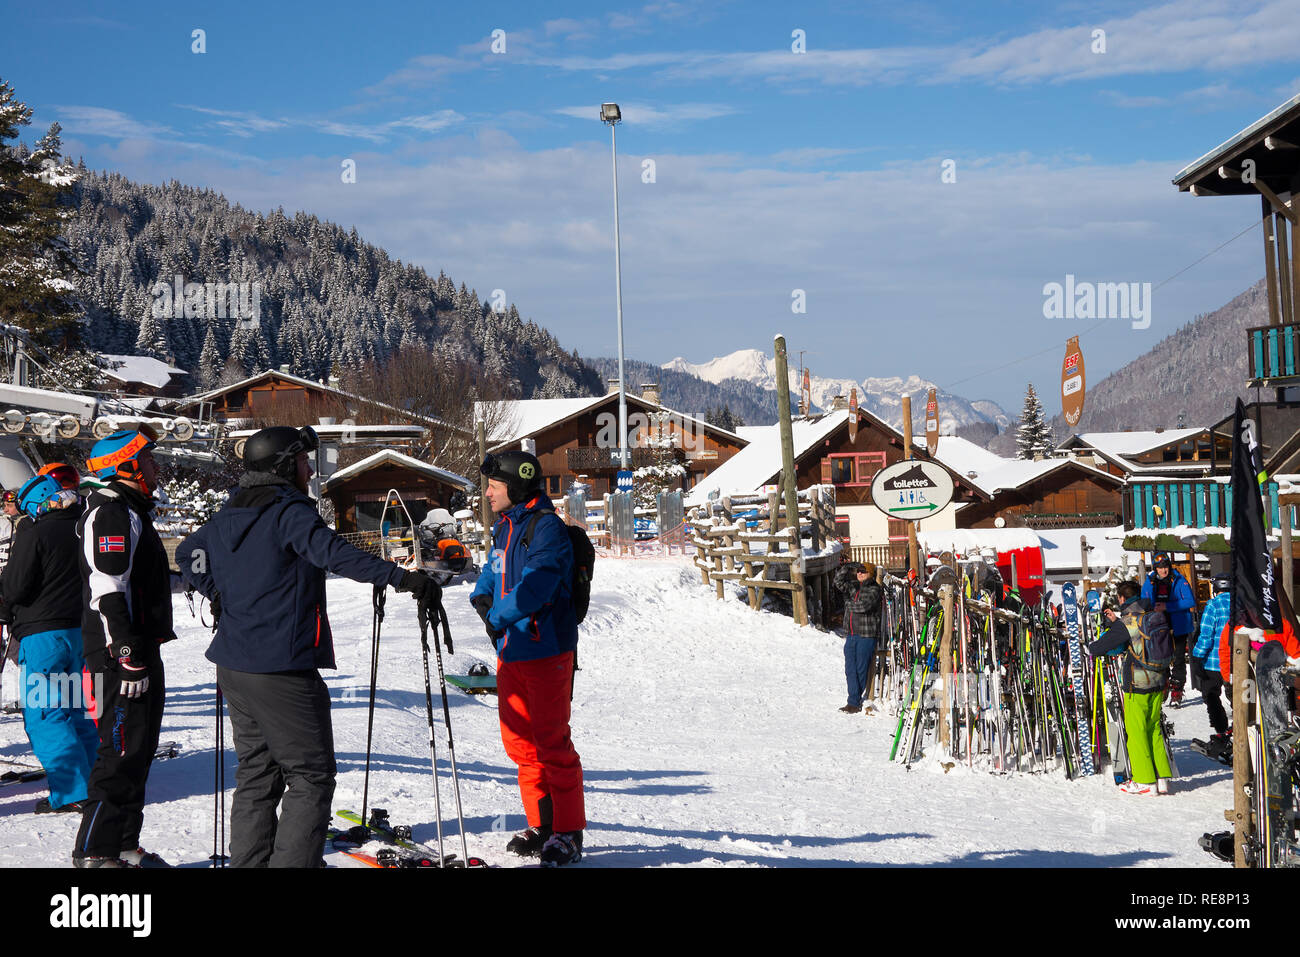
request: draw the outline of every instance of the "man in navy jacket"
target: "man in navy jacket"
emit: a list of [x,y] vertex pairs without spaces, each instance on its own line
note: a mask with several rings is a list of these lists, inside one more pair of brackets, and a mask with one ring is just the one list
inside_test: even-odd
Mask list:
[[1155,559],[1153,572],[1149,573],[1142,588],[1141,597],[1148,600],[1156,611],[1163,612],[1168,619],[1173,638],[1173,658],[1168,699],[1175,705],[1181,704],[1186,674],[1186,657],[1188,641],[1194,630],[1193,613],[1196,607],[1196,601],[1191,587],[1186,578],[1174,568],[1168,555],[1160,552]]
[[531,453],[511,451],[488,456],[480,469],[488,478],[487,500],[499,518],[493,528],[494,550],[472,593],[471,602],[482,616],[498,653],[497,681],[501,735],[508,756],[517,764],[519,785],[529,827],[509,841],[506,849],[524,856],[540,856],[544,865],[563,865],[581,860],[583,830],[586,826],[581,760],[571,741],[569,722],[578,625],[570,596],[574,557],[568,533],[543,492],[540,462]]
[[181,543],[175,556],[186,582],[212,600],[219,624],[206,657],[217,665],[217,682],[230,709],[238,766],[232,811],[231,862],[234,867],[320,867],[336,775],[329,692],[317,669],[336,667],[325,599],[326,572],[419,595],[432,583],[426,576],[372,556],[348,544],[325,525],[306,490],[313,471],[308,456],[319,444],[311,428],[272,427],[256,433],[246,443],[240,488],[211,520]]

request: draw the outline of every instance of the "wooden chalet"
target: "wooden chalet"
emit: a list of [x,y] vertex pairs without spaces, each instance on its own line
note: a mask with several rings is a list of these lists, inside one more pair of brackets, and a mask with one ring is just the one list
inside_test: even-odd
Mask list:
[[[612,392],[602,397],[524,400],[476,405],[476,419],[488,419],[490,431],[489,452],[528,446],[540,460],[548,494],[558,498],[580,477],[590,488],[589,497],[596,498],[615,490],[619,461],[618,418],[618,393]],[[748,445],[740,435],[660,405],[652,393],[650,398],[626,395],[630,464],[632,469],[663,462],[679,463],[687,470],[683,488],[690,489]]]
[[1057,453],[1078,458],[1101,470],[1122,478],[1150,476],[1186,477],[1228,473],[1231,462],[1230,422],[1226,433],[1217,426],[1213,427],[1075,434],[1057,447]]
[[190,378],[189,373],[171,364],[148,356],[101,354],[106,363],[103,373],[108,389],[130,396],[144,396],[170,398],[184,397]]
[[[802,489],[819,484],[833,485],[836,490],[836,526],[839,540],[852,547],[855,558],[891,567],[902,567],[906,557],[907,522],[888,518],[871,501],[871,482],[878,470],[903,460],[903,435],[863,408],[858,410],[856,433],[850,436],[851,413],[845,408],[815,416],[796,417],[792,422],[797,488]],[[756,428],[742,427],[738,433],[751,441],[747,448],[696,486],[687,497],[687,506],[701,504],[711,495],[752,494],[781,481],[782,455],[778,425]],[[962,506],[990,499],[986,493],[936,457],[935,461],[953,474],[955,504]],[[921,529],[953,529],[957,509],[949,507],[917,523]],[[923,443],[914,443],[914,458],[928,459]]]
[[453,496],[475,494],[478,487],[464,477],[390,449],[384,449],[335,473],[321,486],[321,491],[334,505],[337,529],[340,533],[375,532],[379,530],[387,492],[395,488],[401,495],[414,523],[419,524],[433,507],[452,510]]

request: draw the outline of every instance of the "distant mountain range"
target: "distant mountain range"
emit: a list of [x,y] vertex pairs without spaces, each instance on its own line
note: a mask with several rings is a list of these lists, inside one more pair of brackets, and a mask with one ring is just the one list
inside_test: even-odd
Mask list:
[[[935,384],[918,376],[853,379],[825,377],[812,374],[809,379],[813,412],[830,409],[836,396],[848,398],[852,389],[857,388],[859,405],[894,427],[902,428],[902,395],[912,396],[913,429],[918,435],[923,434],[927,393]],[[689,375],[726,388],[739,388],[731,383],[741,383],[766,391],[774,396],[777,382],[774,358],[756,349],[744,349],[697,364],[680,357],[662,365],[664,372]],[[939,390],[938,397],[941,434],[959,434],[983,444],[996,433],[1011,426],[1011,417],[992,400],[971,400]],[[799,370],[796,364],[789,369],[792,404],[797,404],[801,384]],[[775,407],[773,411],[770,421],[775,421]]]

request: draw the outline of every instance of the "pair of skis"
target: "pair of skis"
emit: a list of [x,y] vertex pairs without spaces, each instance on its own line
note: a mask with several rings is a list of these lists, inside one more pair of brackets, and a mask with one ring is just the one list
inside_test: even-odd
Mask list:
[[[392,824],[385,809],[373,808],[367,821],[354,811],[344,810],[336,812],[336,816],[354,826],[346,830],[332,829],[327,836],[334,848],[347,856],[371,867],[384,868],[448,868],[487,867],[486,863],[477,857],[459,858],[453,853],[440,856],[436,850],[414,840],[410,826]],[[372,856],[361,849],[367,842],[377,840],[386,845]]]

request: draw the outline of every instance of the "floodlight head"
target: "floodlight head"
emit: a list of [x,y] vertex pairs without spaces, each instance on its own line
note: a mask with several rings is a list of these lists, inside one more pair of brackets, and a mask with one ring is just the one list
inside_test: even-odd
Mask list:
[[621,121],[621,112],[617,103],[602,103],[600,113],[600,118],[602,122],[612,125]]

